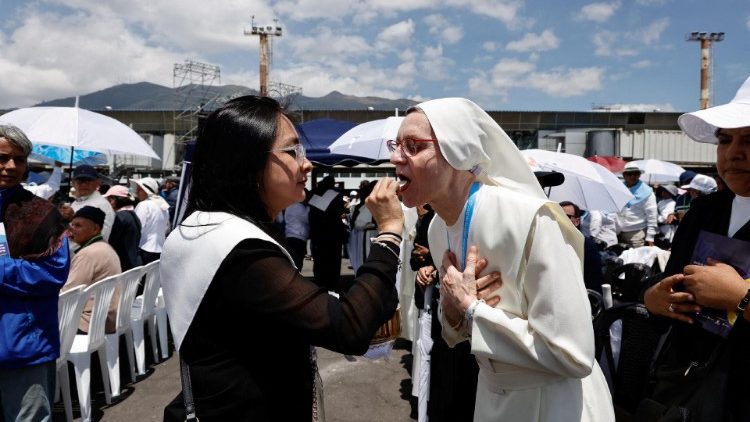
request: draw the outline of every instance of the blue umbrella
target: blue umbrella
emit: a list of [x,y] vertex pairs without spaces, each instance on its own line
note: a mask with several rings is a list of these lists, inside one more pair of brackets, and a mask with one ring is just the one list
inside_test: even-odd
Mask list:
[[374,160],[348,155],[331,153],[328,147],[337,139],[346,132],[357,125],[353,122],[330,119],[316,119],[300,124],[296,126],[300,138],[300,142],[304,145],[306,149],[308,159],[315,163],[329,166],[338,165],[354,165],[360,163],[368,163]]
[[71,158],[71,152],[72,148],[48,145],[34,144],[30,156],[30,158],[50,164],[54,164],[55,161],[66,163],[70,163],[78,165],[85,164],[94,166],[99,165],[106,164],[108,160],[106,155],[99,152],[82,150],[78,149],[73,150],[72,161]]

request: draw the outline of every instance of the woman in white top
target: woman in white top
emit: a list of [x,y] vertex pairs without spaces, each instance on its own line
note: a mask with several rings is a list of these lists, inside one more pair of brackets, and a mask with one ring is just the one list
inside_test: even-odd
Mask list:
[[[474,421],[614,421],[614,416],[608,387],[594,356],[594,338],[588,301],[582,274],[583,236],[570,222],[560,207],[546,198],[523,157],[510,139],[491,117],[471,101],[459,97],[423,102],[408,111],[395,140],[388,143],[402,188],[402,200],[408,207],[428,202],[437,213],[429,229],[430,250],[435,263],[440,263],[441,303],[440,317],[443,327],[443,337],[451,346],[467,340],[480,367],[474,412]],[[502,273],[502,287],[493,294],[501,296],[500,302],[478,300],[475,273],[477,257],[486,258],[488,270]]]

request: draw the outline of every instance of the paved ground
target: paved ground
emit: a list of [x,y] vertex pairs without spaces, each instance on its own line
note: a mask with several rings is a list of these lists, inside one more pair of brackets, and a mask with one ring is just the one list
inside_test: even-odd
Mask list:
[[[411,382],[408,370],[411,366],[410,342],[398,341],[389,360],[371,360],[360,357],[348,357],[323,349],[318,350],[319,370],[324,383],[326,420],[330,422],[385,421],[411,421],[410,415],[412,411],[410,400]],[[173,352],[169,359],[156,365],[151,366],[147,374],[136,383],[125,386],[120,400],[107,407],[103,399],[103,393],[94,393],[93,416],[95,421],[119,422],[142,421],[162,421],[163,408],[180,392],[179,361]],[[54,421],[65,421],[61,404],[57,404]],[[347,266],[347,261],[342,261],[342,275],[351,276],[352,272]],[[303,275],[310,276],[311,262],[306,260]],[[94,373],[91,380],[100,375]]]

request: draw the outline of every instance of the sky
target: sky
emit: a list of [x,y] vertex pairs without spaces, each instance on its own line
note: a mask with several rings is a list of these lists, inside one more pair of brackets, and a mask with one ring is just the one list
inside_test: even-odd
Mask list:
[[284,35],[272,38],[272,62],[269,80],[299,87],[305,96],[320,97],[334,90],[351,95],[420,100],[457,96],[470,98],[488,110],[586,111],[598,106],[670,111],[693,111],[699,107],[700,75],[700,43],[686,41],[686,34],[695,31],[726,33],[724,41],[713,44],[712,103],[727,103],[750,73],[750,0],[619,0],[594,2],[573,0],[211,0],[0,0],[0,108],[26,107],[47,100],[90,93],[118,84],[146,81],[172,87],[174,65],[189,59],[221,67],[220,83],[259,87],[259,37],[242,34],[252,23],[280,25]]

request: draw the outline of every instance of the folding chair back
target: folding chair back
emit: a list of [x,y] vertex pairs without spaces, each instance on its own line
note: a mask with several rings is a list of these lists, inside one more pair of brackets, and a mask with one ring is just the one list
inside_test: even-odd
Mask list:
[[85,286],[80,285],[63,292],[59,294],[58,313],[58,318],[60,337],[60,355],[57,362],[64,362],[73,342],[78,329],[81,312],[86,301],[81,297]]
[[[639,402],[645,395],[648,384],[650,369],[662,334],[655,328],[650,314],[643,304],[637,303],[627,303],[603,310],[594,321],[596,356],[607,379],[615,405],[628,413],[634,412]],[[619,340],[616,334],[619,330]]]

